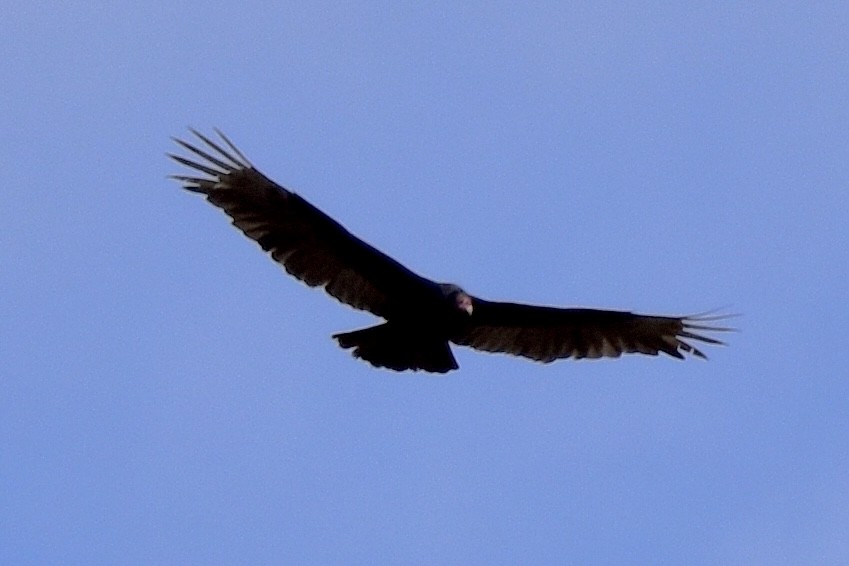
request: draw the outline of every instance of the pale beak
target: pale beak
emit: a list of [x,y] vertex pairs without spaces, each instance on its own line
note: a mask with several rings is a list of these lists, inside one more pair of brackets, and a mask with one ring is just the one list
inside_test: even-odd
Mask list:
[[470,316],[472,315],[473,311],[473,304],[471,298],[465,297],[460,300],[459,305],[458,305],[460,309],[464,311]]

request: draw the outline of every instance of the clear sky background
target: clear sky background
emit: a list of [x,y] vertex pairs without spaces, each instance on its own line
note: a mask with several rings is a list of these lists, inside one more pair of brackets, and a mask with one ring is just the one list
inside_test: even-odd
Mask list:
[[[849,562],[849,251],[849,7],[844,3],[743,2],[713,6],[660,3],[428,3],[109,3],[32,1],[5,4],[0,47],[0,163],[3,171],[0,270],[0,563],[835,564]],[[219,212],[165,177],[181,170],[164,156],[188,127],[223,129],[260,168],[414,270],[488,298],[678,315],[722,307],[741,314],[725,348],[709,348],[710,361],[642,357],[547,364],[456,348],[461,369],[444,377],[376,370],[336,347],[329,335],[374,321],[287,276]]]

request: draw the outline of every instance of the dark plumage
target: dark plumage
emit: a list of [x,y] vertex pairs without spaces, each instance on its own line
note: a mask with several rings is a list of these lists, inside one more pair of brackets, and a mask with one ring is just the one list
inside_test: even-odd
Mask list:
[[193,176],[173,175],[189,191],[203,194],[210,203],[226,212],[235,226],[264,249],[291,274],[312,287],[321,287],[341,302],[385,319],[384,324],[334,335],[340,346],[375,366],[398,370],[419,370],[442,373],[458,368],[448,342],[484,351],[508,353],[546,363],[561,358],[619,357],[622,353],[665,354],[682,359],[686,353],[702,358],[706,356],[689,342],[723,343],[703,333],[730,330],[710,324],[723,316],[668,317],[589,309],[567,309],[488,301],[469,295],[456,285],[437,283],[418,275],[347,231],[343,226],[294,193],[273,182],[257,170],[220,131],[220,143],[192,130],[206,149],[175,138],[175,142],[193,154],[192,160],[174,154],[169,157],[194,170]]

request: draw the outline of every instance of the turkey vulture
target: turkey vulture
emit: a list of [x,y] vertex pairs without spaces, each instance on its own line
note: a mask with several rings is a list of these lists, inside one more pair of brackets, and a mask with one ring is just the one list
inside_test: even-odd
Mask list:
[[705,359],[705,354],[686,340],[718,345],[722,342],[704,333],[730,330],[711,324],[722,316],[654,316],[615,311],[574,308],[568,309],[489,301],[468,294],[457,285],[429,281],[350,233],[340,224],[296,194],[267,178],[218,130],[219,142],[191,129],[201,143],[194,145],[174,137],[174,141],[193,155],[191,159],[169,153],[171,158],[193,170],[191,175],[172,175],[186,190],[202,194],[210,203],[224,211],[240,231],[255,241],[291,274],[311,287],[323,287],[327,293],[343,303],[385,319],[380,325],[333,335],[341,347],[377,367],[443,373],[459,368],[448,343],[452,343],[490,352],[502,352],[546,363],[562,358],[619,357],[622,353],[665,354],[682,360],[685,353]]

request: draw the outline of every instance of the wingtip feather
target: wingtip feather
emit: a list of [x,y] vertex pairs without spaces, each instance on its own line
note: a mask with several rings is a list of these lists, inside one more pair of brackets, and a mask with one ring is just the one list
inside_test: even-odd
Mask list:
[[212,128],[217,134],[227,145],[242,161],[246,166],[253,168],[252,164],[247,158],[220,129],[216,128]]

